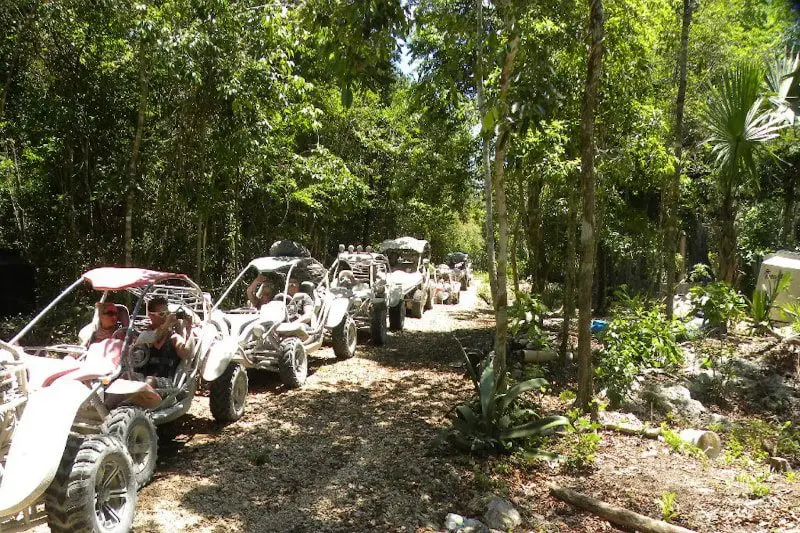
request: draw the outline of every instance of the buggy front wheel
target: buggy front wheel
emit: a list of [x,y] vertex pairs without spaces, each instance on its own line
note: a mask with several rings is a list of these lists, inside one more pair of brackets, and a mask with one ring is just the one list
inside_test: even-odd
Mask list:
[[280,346],[279,363],[279,371],[282,383],[288,388],[297,388],[303,385],[306,381],[308,369],[308,364],[306,351],[304,346],[300,340],[296,338],[290,338],[283,341]]
[[131,458],[123,443],[111,435],[96,435],[81,441],[73,437],[68,441],[61,463],[54,479],[45,494],[45,509],[50,530],[54,533],[127,533],[131,530],[136,506],[136,481]]
[[398,304],[389,308],[389,328],[394,331],[402,331],[404,327],[405,316],[406,312],[405,301],[401,299]]
[[158,439],[155,426],[152,419],[148,413],[137,407],[122,406],[111,411],[107,420],[104,425],[104,432],[117,438],[126,446],[132,460],[137,489],[141,488],[151,480],[155,469],[158,449]]
[[349,314],[345,314],[340,323],[332,329],[331,333],[332,337],[333,350],[337,359],[344,360],[354,357],[356,352],[357,338],[357,327],[355,322]]
[[245,368],[239,363],[230,363],[222,375],[210,383],[210,410],[215,420],[222,422],[233,422],[242,417],[245,411],[246,398],[248,391],[248,378]]
[[373,345],[381,346],[385,344],[387,339],[387,308],[384,302],[378,304],[374,304],[370,312],[370,331]]

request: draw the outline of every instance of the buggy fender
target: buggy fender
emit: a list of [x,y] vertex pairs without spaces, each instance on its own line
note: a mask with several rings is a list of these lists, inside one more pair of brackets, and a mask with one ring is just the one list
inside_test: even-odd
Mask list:
[[214,341],[210,347],[202,371],[202,379],[208,382],[212,382],[221,376],[230,363],[239,348],[236,338],[231,337],[227,337]]
[[56,474],[66,447],[67,440],[76,415],[83,404],[92,394],[92,390],[80,382],[67,380],[36,391],[30,395],[13,435],[0,486],[0,516],[13,515],[34,504],[50,485]]
[[328,328],[332,328],[338,326],[342,321],[349,309],[350,305],[350,300],[346,298],[337,298],[332,301],[325,325]]
[[403,298],[403,293],[402,286],[398,284],[388,287],[387,296],[386,300],[388,307],[395,307]]

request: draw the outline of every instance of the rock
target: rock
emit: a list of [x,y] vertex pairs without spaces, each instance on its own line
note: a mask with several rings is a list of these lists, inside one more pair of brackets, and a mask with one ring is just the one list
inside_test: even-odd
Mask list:
[[487,526],[478,520],[463,517],[463,516],[453,513],[449,513],[446,517],[444,527],[447,532],[474,533],[488,533],[488,529]]
[[509,531],[520,525],[522,521],[521,515],[511,503],[499,497],[494,497],[488,502],[486,511],[484,515],[484,519],[489,528]]
[[769,457],[768,462],[770,466],[770,471],[775,472],[782,473],[791,470],[791,466],[788,460],[784,458],[778,457]]
[[666,414],[670,413],[693,424],[699,424],[706,409],[700,402],[692,398],[689,390],[685,386],[677,385],[665,386],[656,382],[646,382],[638,393],[633,396],[632,400],[626,403],[626,407],[637,412],[648,411],[651,405],[654,410]]

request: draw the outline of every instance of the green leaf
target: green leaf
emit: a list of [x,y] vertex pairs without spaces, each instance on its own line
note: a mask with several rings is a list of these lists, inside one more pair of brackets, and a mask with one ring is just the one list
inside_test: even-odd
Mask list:
[[558,415],[552,415],[541,419],[517,426],[500,434],[499,437],[502,440],[507,440],[523,438],[540,435],[545,431],[550,429],[569,425],[569,421],[566,417]]
[[498,398],[498,409],[502,412],[510,406],[518,396],[524,392],[541,389],[547,385],[547,381],[542,378],[534,378],[517,384],[510,389],[503,395]]
[[492,362],[487,360],[485,368],[482,373],[480,383],[480,392],[481,414],[484,422],[489,423],[493,420],[495,407],[495,376]]

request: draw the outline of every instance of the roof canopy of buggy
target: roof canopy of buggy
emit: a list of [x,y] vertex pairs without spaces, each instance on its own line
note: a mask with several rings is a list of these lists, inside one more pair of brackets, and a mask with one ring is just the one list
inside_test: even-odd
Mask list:
[[93,289],[103,291],[114,291],[147,286],[168,279],[177,279],[188,280],[187,276],[183,274],[157,271],[139,268],[123,267],[98,267],[83,274],[82,278],[89,283]]
[[388,250],[412,250],[421,254],[429,250],[429,245],[428,241],[418,239],[411,237],[400,237],[395,239],[387,239],[380,244],[380,250],[384,252]]

